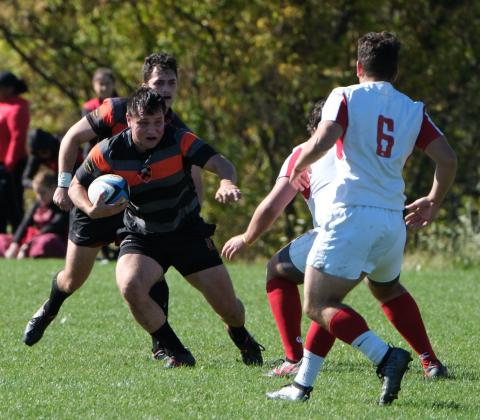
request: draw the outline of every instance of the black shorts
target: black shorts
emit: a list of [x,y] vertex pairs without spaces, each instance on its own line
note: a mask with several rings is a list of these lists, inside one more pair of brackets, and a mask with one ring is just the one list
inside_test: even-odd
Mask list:
[[97,219],[90,219],[85,213],[75,207],[70,213],[69,228],[69,240],[79,246],[92,247],[103,246],[116,241],[117,239],[117,230],[123,227],[123,212],[117,215],[109,217]]
[[147,236],[139,234],[129,234],[121,241],[119,257],[126,254],[139,254],[148,256],[155,260],[162,268],[165,274],[171,265],[184,276],[223,264],[222,260],[211,237],[205,237],[189,233],[179,232],[155,236]]

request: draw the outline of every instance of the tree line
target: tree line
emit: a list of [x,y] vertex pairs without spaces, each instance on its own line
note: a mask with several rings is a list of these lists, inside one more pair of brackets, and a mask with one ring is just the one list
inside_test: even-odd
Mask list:
[[[394,0],[377,2],[362,0],[321,1],[275,0],[203,0],[196,2],[185,0],[70,0],[7,0],[2,2],[0,21],[2,67],[24,77],[29,83],[33,127],[40,127],[61,134],[78,119],[80,106],[91,94],[91,76],[96,67],[112,67],[120,94],[127,95],[140,83],[143,58],[154,51],[166,51],[176,56],[179,63],[179,95],[174,108],[193,130],[235,163],[244,197],[239,205],[226,208],[208,199],[203,212],[206,218],[218,222],[218,243],[245,228],[254,209],[273,184],[283,161],[294,146],[307,138],[306,125],[309,111],[318,99],[325,98],[334,86],[356,84],[355,71],[356,40],[365,32],[387,30],[396,33],[402,43],[401,67],[396,86],[414,99],[422,100],[433,119],[444,132],[459,156],[460,168],[453,191],[448,197],[439,222],[429,234],[448,241],[442,248],[455,251],[464,232],[452,227],[467,218],[474,236],[478,231],[480,151],[475,142],[480,122],[476,112],[480,107],[478,92],[480,69],[480,3],[473,1]],[[282,243],[310,227],[310,216],[300,198],[288,207],[280,223],[253,248],[249,256],[268,255]],[[407,198],[428,192],[433,172],[432,163],[416,152],[406,166]],[[421,233],[411,237],[410,247],[434,246]],[[207,194],[212,197],[216,183],[206,176]]]

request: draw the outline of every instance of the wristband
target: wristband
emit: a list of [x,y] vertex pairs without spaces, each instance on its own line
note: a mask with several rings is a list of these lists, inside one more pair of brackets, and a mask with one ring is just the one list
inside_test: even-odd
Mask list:
[[246,239],[245,233],[242,234],[242,239],[245,245],[246,244],[247,246],[251,246],[254,242],[255,241],[250,242],[249,243]]
[[72,174],[68,172],[60,172],[59,171],[58,176],[57,186],[61,188],[68,188],[70,185],[72,178]]

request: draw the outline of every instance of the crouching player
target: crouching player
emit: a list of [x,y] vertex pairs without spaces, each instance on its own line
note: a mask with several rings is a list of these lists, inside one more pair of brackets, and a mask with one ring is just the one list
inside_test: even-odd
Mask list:
[[206,223],[200,216],[200,206],[190,173],[191,166],[196,165],[216,174],[220,179],[220,186],[214,198],[223,203],[237,201],[240,197],[240,192],[236,185],[235,171],[231,163],[190,132],[165,125],[165,101],[156,91],[147,87],[140,87],[129,99],[127,106],[127,120],[129,128],[121,133],[96,145],[74,177],[69,193],[74,204],[92,218],[99,218],[108,213],[108,206],[101,201],[92,204],[88,199],[87,190],[90,183],[101,174],[114,173],[123,176],[130,185],[130,201],[124,213],[124,228],[120,229],[122,239],[116,271],[117,285],[136,321],[164,348],[167,355],[166,367],[193,366],[196,360],[183,345],[169,324],[160,306],[151,298],[149,291],[154,284],[161,279],[170,266],[175,267],[191,285],[201,291],[208,302],[226,324],[230,337],[241,352],[243,362],[248,365],[261,365],[263,361],[261,353],[262,348],[244,328],[245,314],[243,304],[236,296],[229,276],[211,238],[216,226]]

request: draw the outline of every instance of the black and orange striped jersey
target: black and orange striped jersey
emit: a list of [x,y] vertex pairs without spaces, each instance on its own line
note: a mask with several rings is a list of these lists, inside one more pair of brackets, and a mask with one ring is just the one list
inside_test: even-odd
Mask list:
[[[99,139],[104,139],[112,137],[127,128],[126,114],[127,110],[127,104],[128,98],[117,97],[117,98],[106,98],[99,107],[86,115],[86,118],[92,129],[97,135]],[[165,123],[173,126],[178,129],[190,130],[170,107],[165,116]]]
[[118,174],[126,179],[130,188],[130,201],[124,215],[125,233],[155,234],[187,230],[203,222],[200,216],[200,206],[190,173],[192,165],[203,167],[208,160],[218,152],[191,132],[168,125],[161,141],[155,148],[143,154],[138,152],[133,142],[130,128],[113,137],[102,141],[94,147],[76,173],[76,177],[86,189],[94,179],[103,174],[109,173]]

